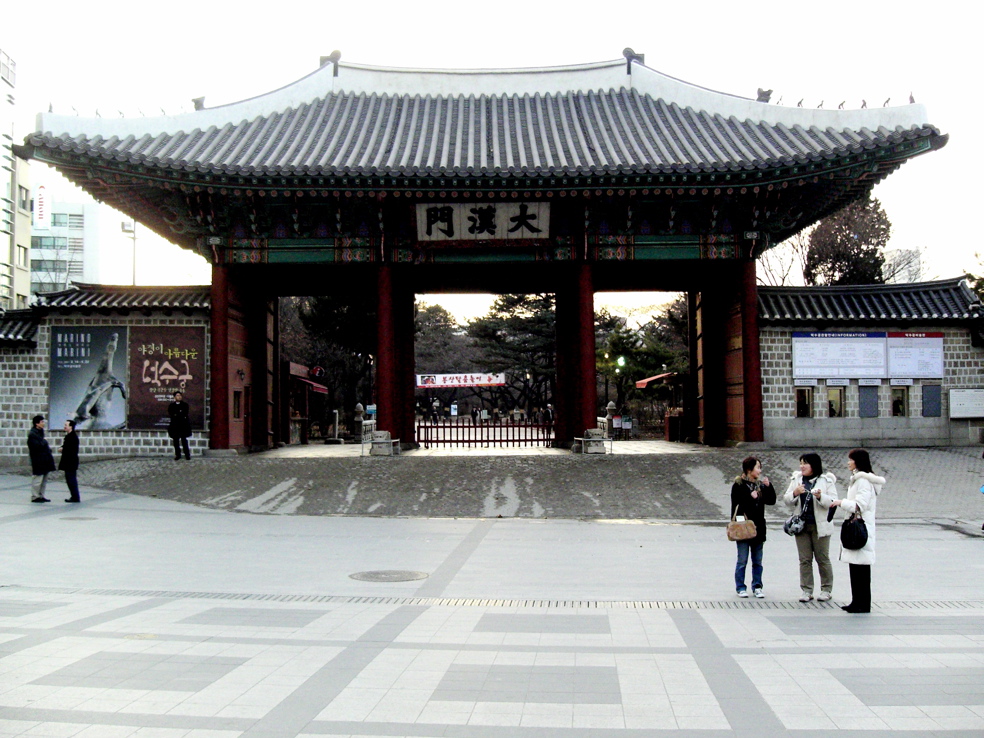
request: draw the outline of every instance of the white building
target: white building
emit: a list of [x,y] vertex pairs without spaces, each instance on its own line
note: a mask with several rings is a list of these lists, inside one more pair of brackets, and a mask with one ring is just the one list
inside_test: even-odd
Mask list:
[[99,205],[93,201],[87,202],[62,202],[49,200],[43,185],[38,187],[35,196],[35,215],[31,241],[31,257],[30,288],[32,294],[62,290],[70,286],[73,281],[95,283],[99,281],[98,268],[98,255],[100,211]]
[[27,308],[29,296],[28,247],[29,249],[31,207],[28,163],[13,154],[14,136],[14,90],[16,82],[16,63],[0,49],[0,89],[4,98],[0,101],[0,309],[5,310]]

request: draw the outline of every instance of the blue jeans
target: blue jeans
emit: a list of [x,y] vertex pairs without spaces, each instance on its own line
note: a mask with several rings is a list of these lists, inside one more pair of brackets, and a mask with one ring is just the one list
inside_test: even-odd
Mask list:
[[764,542],[737,541],[737,560],[735,572],[736,591],[746,590],[745,577],[746,567],[750,550],[752,561],[752,590],[763,588],[762,580],[763,566],[762,566]]

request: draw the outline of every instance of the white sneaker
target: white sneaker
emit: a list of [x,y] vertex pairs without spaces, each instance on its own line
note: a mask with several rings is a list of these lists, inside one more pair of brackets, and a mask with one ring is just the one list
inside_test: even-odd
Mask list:
[[749,596],[747,590],[741,590],[737,592],[737,596],[741,598],[746,598]]
[[821,602],[828,601],[830,600],[832,596],[830,592],[823,591],[817,596],[817,600]]
[[764,592],[762,588],[756,588],[758,589],[754,589],[753,593],[756,598],[763,598],[765,597]]
[[[805,592],[799,597],[799,602],[805,603],[813,600],[813,595]],[[829,594],[828,597],[829,600]]]

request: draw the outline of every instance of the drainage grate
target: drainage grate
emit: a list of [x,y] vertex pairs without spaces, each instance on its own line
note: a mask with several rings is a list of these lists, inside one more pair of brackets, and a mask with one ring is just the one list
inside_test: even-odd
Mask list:
[[[764,601],[739,600],[685,601],[635,601],[462,598],[375,596],[346,596],[278,594],[219,593],[135,590],[127,589],[92,589],[57,587],[36,587],[9,585],[1,589],[72,595],[181,599],[286,602],[308,602],[346,604],[413,605],[420,606],[535,608],[560,609],[640,609],[681,610],[762,610],[798,612],[835,609],[840,607],[832,602]],[[900,610],[984,610],[984,600],[956,601],[896,601],[872,603],[873,610],[881,611]]]
[[352,579],[361,581],[390,583],[391,582],[400,582],[420,580],[428,577],[428,573],[403,570],[380,570],[378,571],[372,571],[360,572],[349,575]]

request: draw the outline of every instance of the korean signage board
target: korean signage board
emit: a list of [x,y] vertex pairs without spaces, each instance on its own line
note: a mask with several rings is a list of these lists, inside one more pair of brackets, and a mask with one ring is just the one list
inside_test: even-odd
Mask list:
[[417,237],[418,241],[476,241],[526,239],[545,239],[549,237],[550,215],[550,204],[537,202],[527,203],[477,202],[479,203],[421,204],[416,205]]
[[984,389],[976,388],[968,388],[964,389],[949,389],[949,418],[984,418]]
[[51,221],[50,214],[50,203],[47,191],[45,185],[38,185],[35,190],[34,199],[33,228],[36,230],[49,230]]
[[494,374],[482,373],[463,373],[461,374],[424,374],[416,375],[416,387],[425,389],[506,386],[505,373]]
[[824,378],[878,379],[889,378],[943,378],[943,334],[934,332],[794,332],[792,339],[793,371],[794,379],[819,377]]
[[128,334],[126,327],[116,326],[81,327],[55,327],[51,329],[49,401],[51,427],[60,428],[66,419],[75,419],[79,430],[114,430],[126,427],[126,396],[128,392],[126,352]]
[[205,429],[205,328],[169,326],[162,327],[136,326],[130,329],[129,352],[130,395],[127,428],[143,430],[166,430],[169,422],[167,410],[175,392],[180,391],[190,408],[190,418],[193,431]]

